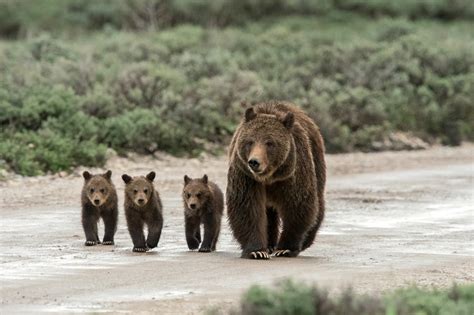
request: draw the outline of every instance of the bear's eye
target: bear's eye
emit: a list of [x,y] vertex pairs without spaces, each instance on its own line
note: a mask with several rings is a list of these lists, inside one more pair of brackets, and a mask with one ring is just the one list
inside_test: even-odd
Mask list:
[[102,193],[105,193],[105,189],[100,189],[101,194]]
[[196,197],[200,198],[202,195],[202,193],[198,193],[197,192]]
[[135,189],[132,191],[136,194],[139,192],[137,191],[139,190]]
[[186,195],[187,198],[190,198],[191,196],[190,192],[189,194],[188,192]]
[[245,145],[248,149],[255,143],[252,141],[247,141],[245,144]]
[[144,189],[144,193],[147,194],[148,193],[148,189]]
[[90,190],[90,193],[94,193],[94,189],[92,187]]
[[273,147],[275,145],[274,142],[270,141],[266,141],[265,144],[267,147]]

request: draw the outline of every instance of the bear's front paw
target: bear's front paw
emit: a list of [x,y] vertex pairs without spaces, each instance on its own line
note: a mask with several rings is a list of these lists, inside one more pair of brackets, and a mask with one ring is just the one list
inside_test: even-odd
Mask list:
[[275,247],[271,246],[269,246],[268,249],[268,254],[270,255],[275,251]]
[[264,260],[270,259],[270,256],[267,251],[254,251],[247,254],[247,258],[253,259]]
[[294,251],[287,249],[279,249],[274,252],[275,257],[296,257],[299,253],[299,251]]
[[114,241],[109,240],[107,241],[104,240],[102,243],[102,245],[114,245]]
[[148,250],[148,248],[146,247],[133,247],[133,250],[131,251],[136,252],[147,252]]
[[87,246],[94,246],[101,243],[97,241],[93,241],[87,240],[89,241],[86,241],[84,245]]

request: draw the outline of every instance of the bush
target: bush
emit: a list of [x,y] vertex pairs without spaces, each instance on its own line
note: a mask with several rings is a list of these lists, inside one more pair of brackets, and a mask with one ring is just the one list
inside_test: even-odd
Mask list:
[[[0,114],[1,138],[0,164],[23,174],[33,174],[66,169],[74,165],[103,163],[105,147],[111,147],[123,154],[129,151],[148,153],[162,150],[181,155],[195,155],[204,150],[214,152],[223,151],[242,116],[242,101],[256,102],[271,99],[289,100],[301,106],[320,126],[329,152],[380,150],[380,143],[387,143],[393,133],[400,132],[412,135],[427,141],[455,145],[474,139],[474,54],[469,33],[471,24],[465,21],[444,23],[387,18],[370,20],[342,13],[316,19],[303,16],[254,22],[242,28],[210,29],[191,25],[179,26],[158,32],[148,32],[138,38],[136,33],[107,30],[74,40],[46,35],[20,41],[0,42]],[[48,152],[54,149],[66,151],[63,161]],[[52,138],[50,143],[37,137],[41,134]],[[26,149],[30,144],[42,153]],[[257,8],[249,7],[252,12],[260,14]]]
[[353,314],[397,314],[402,315],[407,314],[466,314],[470,314],[474,306],[474,284],[460,286],[455,285],[448,289],[442,290],[434,289],[430,290],[413,287],[404,288],[388,294],[384,297],[355,294],[351,289],[344,290],[340,295],[330,295],[327,290],[287,280],[281,283],[275,288],[270,288],[258,286],[253,286],[243,295],[239,309],[233,313],[246,315],[259,314],[283,314],[288,315],[295,314],[332,314],[336,315]]

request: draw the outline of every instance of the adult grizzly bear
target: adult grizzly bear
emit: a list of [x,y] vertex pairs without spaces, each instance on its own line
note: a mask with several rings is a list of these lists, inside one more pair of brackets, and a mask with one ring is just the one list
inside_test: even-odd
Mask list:
[[[273,251],[276,256],[295,257],[303,250],[311,246],[324,217],[325,202],[324,197],[326,174],[324,155],[324,143],[318,127],[304,112],[291,103],[273,101],[259,104],[247,109],[244,118],[234,134],[230,147],[230,162],[226,197],[227,201],[228,219],[235,238],[241,245],[243,258],[267,259]],[[282,224],[282,231],[280,236],[280,220]]]

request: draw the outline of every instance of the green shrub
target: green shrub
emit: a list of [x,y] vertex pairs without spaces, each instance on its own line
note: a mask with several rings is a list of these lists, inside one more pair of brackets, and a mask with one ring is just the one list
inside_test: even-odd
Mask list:
[[331,314],[335,315],[356,314],[378,315],[391,314],[407,315],[412,314],[439,314],[466,315],[471,313],[474,308],[474,285],[455,285],[448,289],[442,290],[434,289],[430,290],[413,287],[403,288],[382,297],[378,295],[374,296],[356,294],[350,289],[346,289],[342,293],[334,295],[323,289],[287,280],[279,284],[274,288],[255,286],[251,287],[242,297],[239,309],[233,312],[237,314],[254,315],[267,314],[283,314],[287,315],[298,314]]

